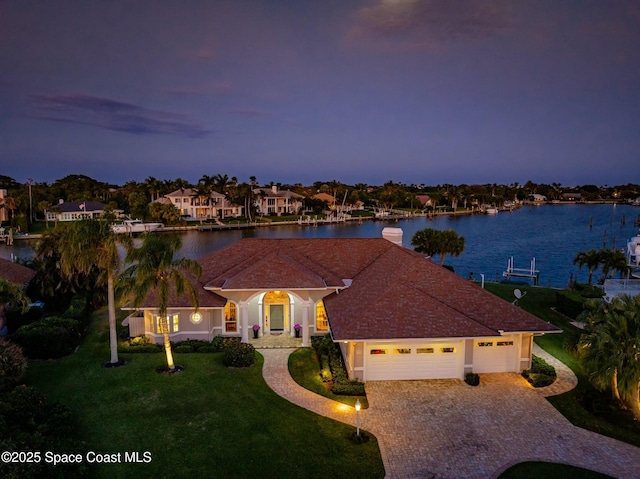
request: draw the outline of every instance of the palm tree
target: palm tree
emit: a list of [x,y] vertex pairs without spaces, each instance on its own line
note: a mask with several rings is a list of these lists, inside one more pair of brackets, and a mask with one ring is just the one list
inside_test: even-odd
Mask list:
[[601,261],[601,257],[600,253],[593,249],[585,252],[579,252],[574,259],[573,263],[578,265],[580,269],[585,265],[589,268],[589,273],[588,284],[592,286],[593,271],[599,266]]
[[586,333],[581,337],[579,348],[581,361],[595,387],[601,390],[611,387],[614,398],[618,399],[631,410],[636,419],[640,419],[640,296],[623,295],[615,298],[609,303],[602,302],[598,303],[590,302],[584,316],[587,322]]
[[186,290],[194,307],[198,309],[198,299],[197,292],[194,286],[184,274],[189,273],[199,277],[202,271],[200,266],[196,261],[185,258],[174,259],[181,246],[181,239],[177,236],[169,236],[153,234],[146,234],[140,247],[129,251],[126,261],[131,264],[121,276],[123,284],[132,295],[134,306],[139,307],[150,292],[154,292],[157,299],[158,314],[160,318],[168,369],[172,372],[176,370],[173,358],[169,334],[169,323],[167,312],[172,291],[175,290],[176,296],[181,296]]
[[120,364],[118,357],[118,343],[117,338],[114,285],[116,275],[121,267],[121,260],[118,245],[121,244],[130,250],[132,243],[131,237],[124,235],[118,235],[114,232],[110,222],[92,219],[87,219],[72,223],[62,231],[62,243],[63,247],[60,254],[60,269],[67,277],[77,273],[89,275],[95,267],[99,270],[98,279],[98,285],[107,284],[108,307],[110,342],[110,365],[116,365]]
[[465,242],[464,237],[460,236],[453,230],[452,229],[441,231],[442,239],[441,238],[440,263],[441,267],[444,263],[445,257],[448,253],[456,257],[461,255],[464,250]]
[[613,277],[613,273],[617,271],[623,274],[628,271],[627,259],[625,254],[621,251],[617,250],[602,249],[599,253],[605,279],[608,277]]

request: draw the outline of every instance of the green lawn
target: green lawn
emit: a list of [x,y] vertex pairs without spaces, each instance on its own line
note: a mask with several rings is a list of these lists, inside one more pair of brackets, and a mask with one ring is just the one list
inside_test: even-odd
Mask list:
[[311,391],[328,398],[351,406],[355,406],[356,400],[360,400],[362,408],[368,408],[368,403],[365,396],[350,396],[336,395],[326,388],[320,377],[318,359],[315,351],[311,348],[299,348],[290,355],[288,362],[289,371],[293,379],[301,386]]
[[163,354],[137,354],[123,355],[129,362],[128,366],[105,370],[100,366],[108,357],[108,333],[102,311],[99,322],[94,321],[90,333],[77,353],[57,361],[31,362],[26,383],[37,386],[52,400],[61,402],[71,408],[79,423],[81,439],[85,441],[87,450],[104,453],[151,452],[153,460],[148,464],[106,464],[93,467],[89,476],[99,478],[126,477],[217,478],[280,477],[285,478],[317,477],[372,478],[385,476],[376,439],[359,446],[349,440],[352,427],[317,415],[292,404],[275,394],[266,384],[262,376],[262,356],[258,355],[258,363],[247,369],[227,369],[221,363],[221,354],[175,354],[176,362],[187,367],[183,373],[169,377],[155,373],[155,368],[165,363]]
[[545,462],[525,462],[514,465],[499,476],[500,479],[544,479],[548,478],[559,479],[604,479],[612,477],[593,471],[569,465]]
[[[606,399],[591,386],[587,377],[581,368],[577,357],[565,348],[565,342],[569,341],[571,336],[578,336],[582,331],[570,324],[570,319],[550,309],[555,303],[556,290],[549,288],[530,287],[506,284],[485,283],[486,289],[503,298],[510,301],[514,300],[513,291],[516,287],[528,293],[518,302],[522,308],[564,330],[563,334],[548,334],[534,339],[537,344],[571,368],[578,378],[578,386],[569,392],[556,396],[546,398],[553,406],[575,425],[640,447],[640,424],[634,420],[630,413],[611,407]],[[589,402],[594,403],[599,413],[595,415],[583,406]]]

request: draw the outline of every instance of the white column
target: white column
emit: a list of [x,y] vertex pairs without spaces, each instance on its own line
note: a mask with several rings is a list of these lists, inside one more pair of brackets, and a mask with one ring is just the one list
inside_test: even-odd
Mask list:
[[303,308],[302,315],[302,347],[308,347],[310,342],[309,325],[309,319],[310,301],[303,301],[302,304]]
[[248,322],[248,301],[240,301],[240,307],[241,329],[241,342],[248,343],[248,339],[249,335],[248,334],[249,329]]

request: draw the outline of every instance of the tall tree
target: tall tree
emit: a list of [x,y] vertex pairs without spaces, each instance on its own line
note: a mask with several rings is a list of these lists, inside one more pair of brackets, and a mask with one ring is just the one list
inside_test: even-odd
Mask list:
[[88,219],[71,223],[63,232],[63,247],[60,258],[60,270],[68,276],[76,273],[89,274],[94,268],[98,268],[98,285],[107,285],[108,310],[110,341],[110,364],[115,365],[119,364],[114,289],[115,279],[121,267],[121,260],[118,245],[121,244],[130,250],[132,243],[131,238],[127,235],[119,235],[114,232],[111,223],[101,220]]
[[139,307],[150,292],[154,292],[157,299],[158,314],[160,319],[167,364],[170,371],[175,371],[169,333],[169,320],[167,312],[172,291],[179,297],[186,292],[189,296],[193,307],[198,309],[198,300],[197,291],[186,275],[190,273],[199,278],[202,271],[200,266],[196,261],[186,258],[174,258],[181,246],[181,239],[177,236],[169,236],[154,234],[146,234],[140,247],[129,251],[126,260],[131,265],[126,269],[121,278],[124,286],[132,295],[134,306]]
[[584,315],[587,325],[580,341],[579,347],[581,362],[595,387],[601,390],[611,388],[614,397],[619,398],[622,403],[631,410],[636,419],[640,419],[640,295],[634,296],[625,295],[614,298],[611,303],[601,302],[590,302]]
[[412,238],[411,243],[415,251],[432,256],[438,254],[440,255],[440,265],[443,265],[446,255],[459,256],[464,250],[464,237],[460,236],[453,230],[438,230],[429,228],[425,228],[416,232]]
[[601,257],[600,253],[593,249],[585,252],[579,252],[574,259],[573,263],[578,265],[580,269],[581,267],[586,265],[589,271],[588,284],[592,286],[593,271],[599,267],[601,261]]
[[601,265],[605,279],[608,277],[613,277],[613,273],[617,271],[623,274],[627,272],[629,268],[627,264],[627,260],[626,256],[622,251],[616,250],[603,249],[599,251]]

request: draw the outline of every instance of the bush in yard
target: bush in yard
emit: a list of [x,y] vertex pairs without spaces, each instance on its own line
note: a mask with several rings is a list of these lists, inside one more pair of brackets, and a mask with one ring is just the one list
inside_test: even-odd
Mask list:
[[556,293],[556,307],[559,312],[573,319],[575,319],[583,312],[586,300],[577,291],[571,291],[563,290]]
[[229,344],[224,350],[223,359],[223,364],[227,367],[249,367],[256,361],[255,352],[253,345],[246,343],[234,343]]
[[5,310],[9,334],[11,334],[24,325],[30,324],[43,318],[43,308],[36,306],[30,307],[24,314],[20,308],[11,306]]
[[334,384],[331,390],[334,394],[338,395],[357,396],[366,396],[364,385],[364,383],[357,381],[351,381],[347,380],[347,381],[335,383]]
[[120,341],[119,344],[118,351],[121,353],[157,353],[163,351],[162,345],[151,343],[149,339],[143,336],[139,336],[124,341]]
[[17,345],[0,338],[0,392],[9,390],[20,382],[23,376],[27,366],[27,360],[23,353],[21,348]]
[[478,374],[476,373],[470,372],[465,375],[465,382],[468,384],[472,386],[478,386],[480,383],[480,378]]
[[12,341],[20,345],[27,356],[32,359],[55,359],[70,354],[80,342],[81,338],[81,324],[76,320],[68,318],[50,317],[21,327],[10,337]]
[[225,349],[230,345],[235,344],[239,344],[242,338],[236,337],[223,337],[218,335],[211,340],[211,345],[216,352],[221,352]]
[[192,353],[195,351],[194,350],[193,346],[187,344],[185,345],[181,344],[172,349],[176,353]]
[[553,383],[556,378],[556,374],[555,368],[542,359],[534,355],[532,357],[532,367],[522,372],[522,376],[534,387],[544,387]]

